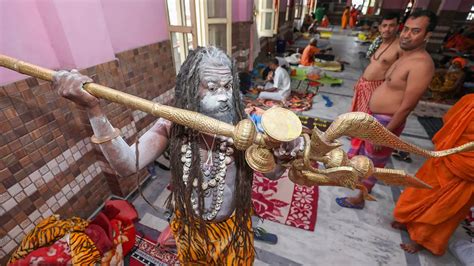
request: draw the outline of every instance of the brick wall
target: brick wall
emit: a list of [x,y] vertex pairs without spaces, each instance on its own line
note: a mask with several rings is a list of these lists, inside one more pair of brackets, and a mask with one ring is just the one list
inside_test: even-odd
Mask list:
[[[125,196],[136,188],[136,177],[119,178],[106,162],[98,148],[89,141],[92,131],[85,112],[70,102],[58,96],[49,83],[33,78],[30,78],[0,87],[0,265],[4,265],[10,254],[24,236],[39,220],[56,212],[64,217],[79,216],[85,219],[96,210],[111,194]],[[172,61],[170,42],[165,41],[116,54],[118,60],[97,65],[80,71],[92,78],[97,83],[148,99],[163,103],[172,101],[174,94],[173,89],[176,75]],[[132,143],[151,126],[155,118],[140,111],[134,111],[117,104],[103,101],[101,103],[111,123],[120,130],[128,143]],[[143,176],[147,173],[142,171],[139,175]]]

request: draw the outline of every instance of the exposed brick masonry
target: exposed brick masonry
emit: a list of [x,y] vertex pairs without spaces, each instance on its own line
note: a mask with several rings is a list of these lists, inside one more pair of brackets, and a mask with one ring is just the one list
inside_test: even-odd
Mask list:
[[[86,218],[112,194],[125,196],[136,187],[136,177],[119,178],[105,161],[98,148],[89,142],[92,132],[85,112],[70,102],[58,96],[49,83],[33,78],[30,78],[0,87],[0,189],[0,264],[4,265],[9,255],[24,236],[39,220],[56,212],[64,217],[79,216]],[[172,101],[176,73],[172,62],[170,42],[165,41],[116,54],[118,60],[97,65],[80,71],[92,78],[97,83],[147,99],[165,103]],[[155,118],[138,111],[133,111],[121,105],[105,101],[101,103],[111,123],[120,130],[128,143],[132,143],[152,125]],[[143,170],[140,176],[146,175]]]

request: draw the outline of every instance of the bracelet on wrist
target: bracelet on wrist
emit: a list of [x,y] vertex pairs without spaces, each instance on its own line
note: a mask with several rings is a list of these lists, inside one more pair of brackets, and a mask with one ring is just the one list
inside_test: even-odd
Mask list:
[[91,136],[91,142],[95,144],[101,144],[112,140],[120,136],[120,130],[116,128],[114,128],[114,132],[111,135],[102,137],[97,137],[94,135]]

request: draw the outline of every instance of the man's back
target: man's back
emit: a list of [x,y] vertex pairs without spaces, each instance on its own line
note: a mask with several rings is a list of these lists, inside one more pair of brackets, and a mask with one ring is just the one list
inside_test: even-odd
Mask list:
[[279,66],[275,71],[274,78],[274,85],[278,90],[278,91],[284,98],[288,97],[291,91],[291,84],[290,77],[287,71],[283,67]]
[[312,66],[312,65],[314,61],[314,55],[318,53],[321,50],[315,46],[311,45],[308,45],[304,50],[301,59],[300,64],[306,66]]

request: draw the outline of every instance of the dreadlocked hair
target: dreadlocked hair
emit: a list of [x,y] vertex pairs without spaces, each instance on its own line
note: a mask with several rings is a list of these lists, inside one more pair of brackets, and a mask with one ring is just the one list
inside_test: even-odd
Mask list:
[[[209,239],[206,233],[206,222],[201,218],[204,211],[204,192],[202,188],[203,179],[198,141],[199,132],[175,123],[171,126],[170,139],[170,164],[172,178],[171,183],[172,192],[168,201],[169,207],[175,209],[177,222],[185,227],[189,228],[187,237],[190,247],[192,239],[197,235],[209,243]],[[230,68],[233,76],[233,86],[232,90],[233,100],[232,104],[236,113],[234,117],[234,124],[247,117],[244,111],[244,106],[240,95],[238,74],[233,63],[227,55],[215,47],[199,47],[195,50],[191,51],[182,65],[178,74],[175,90],[175,107],[199,112],[200,103],[198,95],[201,67],[205,68],[210,62],[215,65],[222,65]],[[234,216],[236,228],[233,234],[233,244],[236,251],[240,249],[244,252],[235,252],[242,255],[243,259],[247,257],[246,251],[252,246],[251,237],[252,233],[247,224],[251,218],[252,204],[251,200],[252,178],[253,172],[246,162],[243,151],[235,150],[234,155],[234,160],[237,170],[234,196],[233,200],[235,208]],[[192,157],[189,178],[186,186],[182,180],[183,172],[183,164],[181,160],[181,146],[187,142],[191,144]],[[193,192],[193,182],[196,178],[198,182],[197,188],[198,215],[195,215],[191,202],[191,196]],[[188,261],[192,258],[183,258]],[[187,251],[182,254],[189,254]]]

